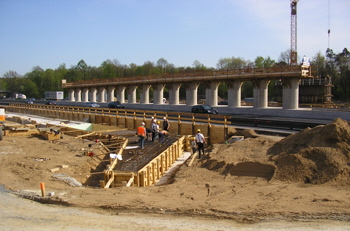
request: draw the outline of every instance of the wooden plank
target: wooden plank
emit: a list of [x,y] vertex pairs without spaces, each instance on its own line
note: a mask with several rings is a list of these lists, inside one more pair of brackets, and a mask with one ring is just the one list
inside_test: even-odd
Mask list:
[[100,180],[100,186],[101,188],[105,188],[105,181],[104,180]]
[[133,172],[126,172],[122,173],[118,172],[115,172],[116,177],[119,176],[124,176],[131,177],[132,174],[133,176]]
[[[111,175],[113,175],[111,177],[106,184],[104,188],[109,188],[112,183],[113,183],[114,179],[114,173],[115,172],[111,171]],[[110,173],[109,171],[108,175]]]
[[110,151],[100,140],[99,144],[108,152],[110,152]]
[[81,135],[75,137],[75,139],[85,137],[87,136],[97,134],[94,132],[90,133],[89,133]]
[[132,172],[132,175],[128,182],[127,181],[126,187],[130,187],[131,185],[134,181],[134,175]]
[[189,164],[188,163],[189,168],[192,164],[197,155],[197,153],[195,153],[192,158]]
[[117,147],[122,145],[124,143],[112,143],[114,144],[110,144],[104,145],[109,148],[112,147]]
[[[124,152],[123,151],[125,148],[128,142],[127,138],[126,140],[125,138],[124,143],[120,149],[119,150],[117,154],[121,154],[120,155]],[[110,171],[112,171],[115,167],[117,163],[118,159],[116,158],[111,164],[109,168],[107,169]]]

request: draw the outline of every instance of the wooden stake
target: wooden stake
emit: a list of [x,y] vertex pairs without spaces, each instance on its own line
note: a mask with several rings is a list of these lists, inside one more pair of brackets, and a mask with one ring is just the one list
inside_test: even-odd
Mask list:
[[40,183],[41,193],[42,193],[42,197],[45,197],[46,193],[45,192],[45,183],[41,182],[43,183]]

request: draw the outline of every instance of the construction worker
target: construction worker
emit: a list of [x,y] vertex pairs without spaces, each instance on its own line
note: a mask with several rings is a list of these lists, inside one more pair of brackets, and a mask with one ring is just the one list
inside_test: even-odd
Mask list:
[[196,152],[196,145],[197,147],[196,138],[195,137],[191,137],[190,140],[191,154],[195,154]]
[[165,138],[165,136],[168,135],[168,131],[164,130],[160,130],[162,131],[159,131],[158,135],[159,137],[159,143],[160,141],[163,145]]
[[146,128],[146,140],[148,141],[152,141],[152,130],[150,128]]
[[198,148],[198,158],[201,159],[201,158],[202,152],[204,156],[204,145],[206,142],[204,135],[202,134],[200,129],[198,129],[197,132],[196,137],[195,135]]
[[169,133],[170,124],[165,116],[163,119],[163,130],[168,131]]
[[161,123],[155,119],[154,118],[152,125],[151,123],[152,137],[152,142],[153,142],[157,139],[159,130],[159,125],[157,124]]
[[140,125],[137,129],[136,135],[137,134],[140,139],[140,148],[143,149],[144,149],[144,141],[146,136],[146,132],[145,123],[143,122],[142,121],[141,126]]

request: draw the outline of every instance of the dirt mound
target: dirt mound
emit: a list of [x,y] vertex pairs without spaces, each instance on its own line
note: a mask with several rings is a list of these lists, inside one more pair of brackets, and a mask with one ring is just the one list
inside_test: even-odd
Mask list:
[[290,154],[297,153],[302,150],[306,148],[315,147],[331,147],[344,149],[350,150],[349,143],[350,145],[350,126],[348,122],[344,120],[338,118],[330,124],[318,126],[312,129],[308,128],[298,133],[289,136],[281,141],[275,145],[270,149],[268,154],[274,155],[279,154]]
[[301,132],[288,137],[275,144],[268,152],[277,167],[275,178],[281,180],[293,181],[316,184],[321,184],[329,182],[339,184],[350,184],[349,176],[350,170],[349,166],[350,164],[350,127],[347,121],[341,119],[337,119],[330,124],[309,129],[306,129]]
[[252,129],[238,130],[237,130],[234,128],[229,128],[228,133],[228,138],[232,137],[233,136],[244,136],[244,138],[254,138],[258,137],[257,133]]
[[244,136],[244,138],[254,138],[258,137],[257,133],[252,129],[247,129],[245,130],[237,131],[236,135],[239,136]]
[[268,180],[275,179],[277,180],[318,184],[330,183],[340,185],[350,185],[350,124],[346,121],[341,119],[337,119],[330,124],[306,129],[298,133],[289,136],[279,141],[274,140],[264,137],[256,137],[254,130],[234,131],[229,135],[240,135],[245,137],[246,139],[227,144],[219,144],[213,145],[205,161],[201,162],[201,167],[214,171],[226,176],[248,176],[264,178]]
[[274,163],[268,160],[267,151],[271,146],[277,142],[268,138],[260,137],[256,138],[250,138],[228,144],[217,144],[213,145],[212,150],[210,150],[206,160],[201,163],[201,167],[218,172],[223,175],[259,177],[269,180],[273,177],[275,169]]
[[277,169],[275,177],[280,180],[296,181],[300,182],[316,184],[321,184],[329,182],[344,184],[350,184],[349,177],[349,172],[348,161],[343,152],[335,148],[323,147],[319,148],[308,148],[301,151],[297,154],[281,155],[276,158],[275,162]]

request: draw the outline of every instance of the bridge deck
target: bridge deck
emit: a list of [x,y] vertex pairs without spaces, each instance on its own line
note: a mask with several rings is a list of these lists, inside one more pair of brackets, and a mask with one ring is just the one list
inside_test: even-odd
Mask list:
[[307,68],[309,74],[305,74],[302,67],[298,65],[294,66],[288,66],[276,68],[252,68],[229,70],[224,70],[208,72],[183,73],[179,74],[165,74],[145,76],[123,77],[118,77],[106,79],[80,81],[62,84],[63,88],[101,86],[115,85],[136,84],[169,83],[174,83],[179,82],[179,83],[191,81],[211,81],[216,80],[220,81],[239,80],[246,81],[244,80],[259,79],[270,79],[293,78],[297,77],[300,78],[311,78],[311,67]]

